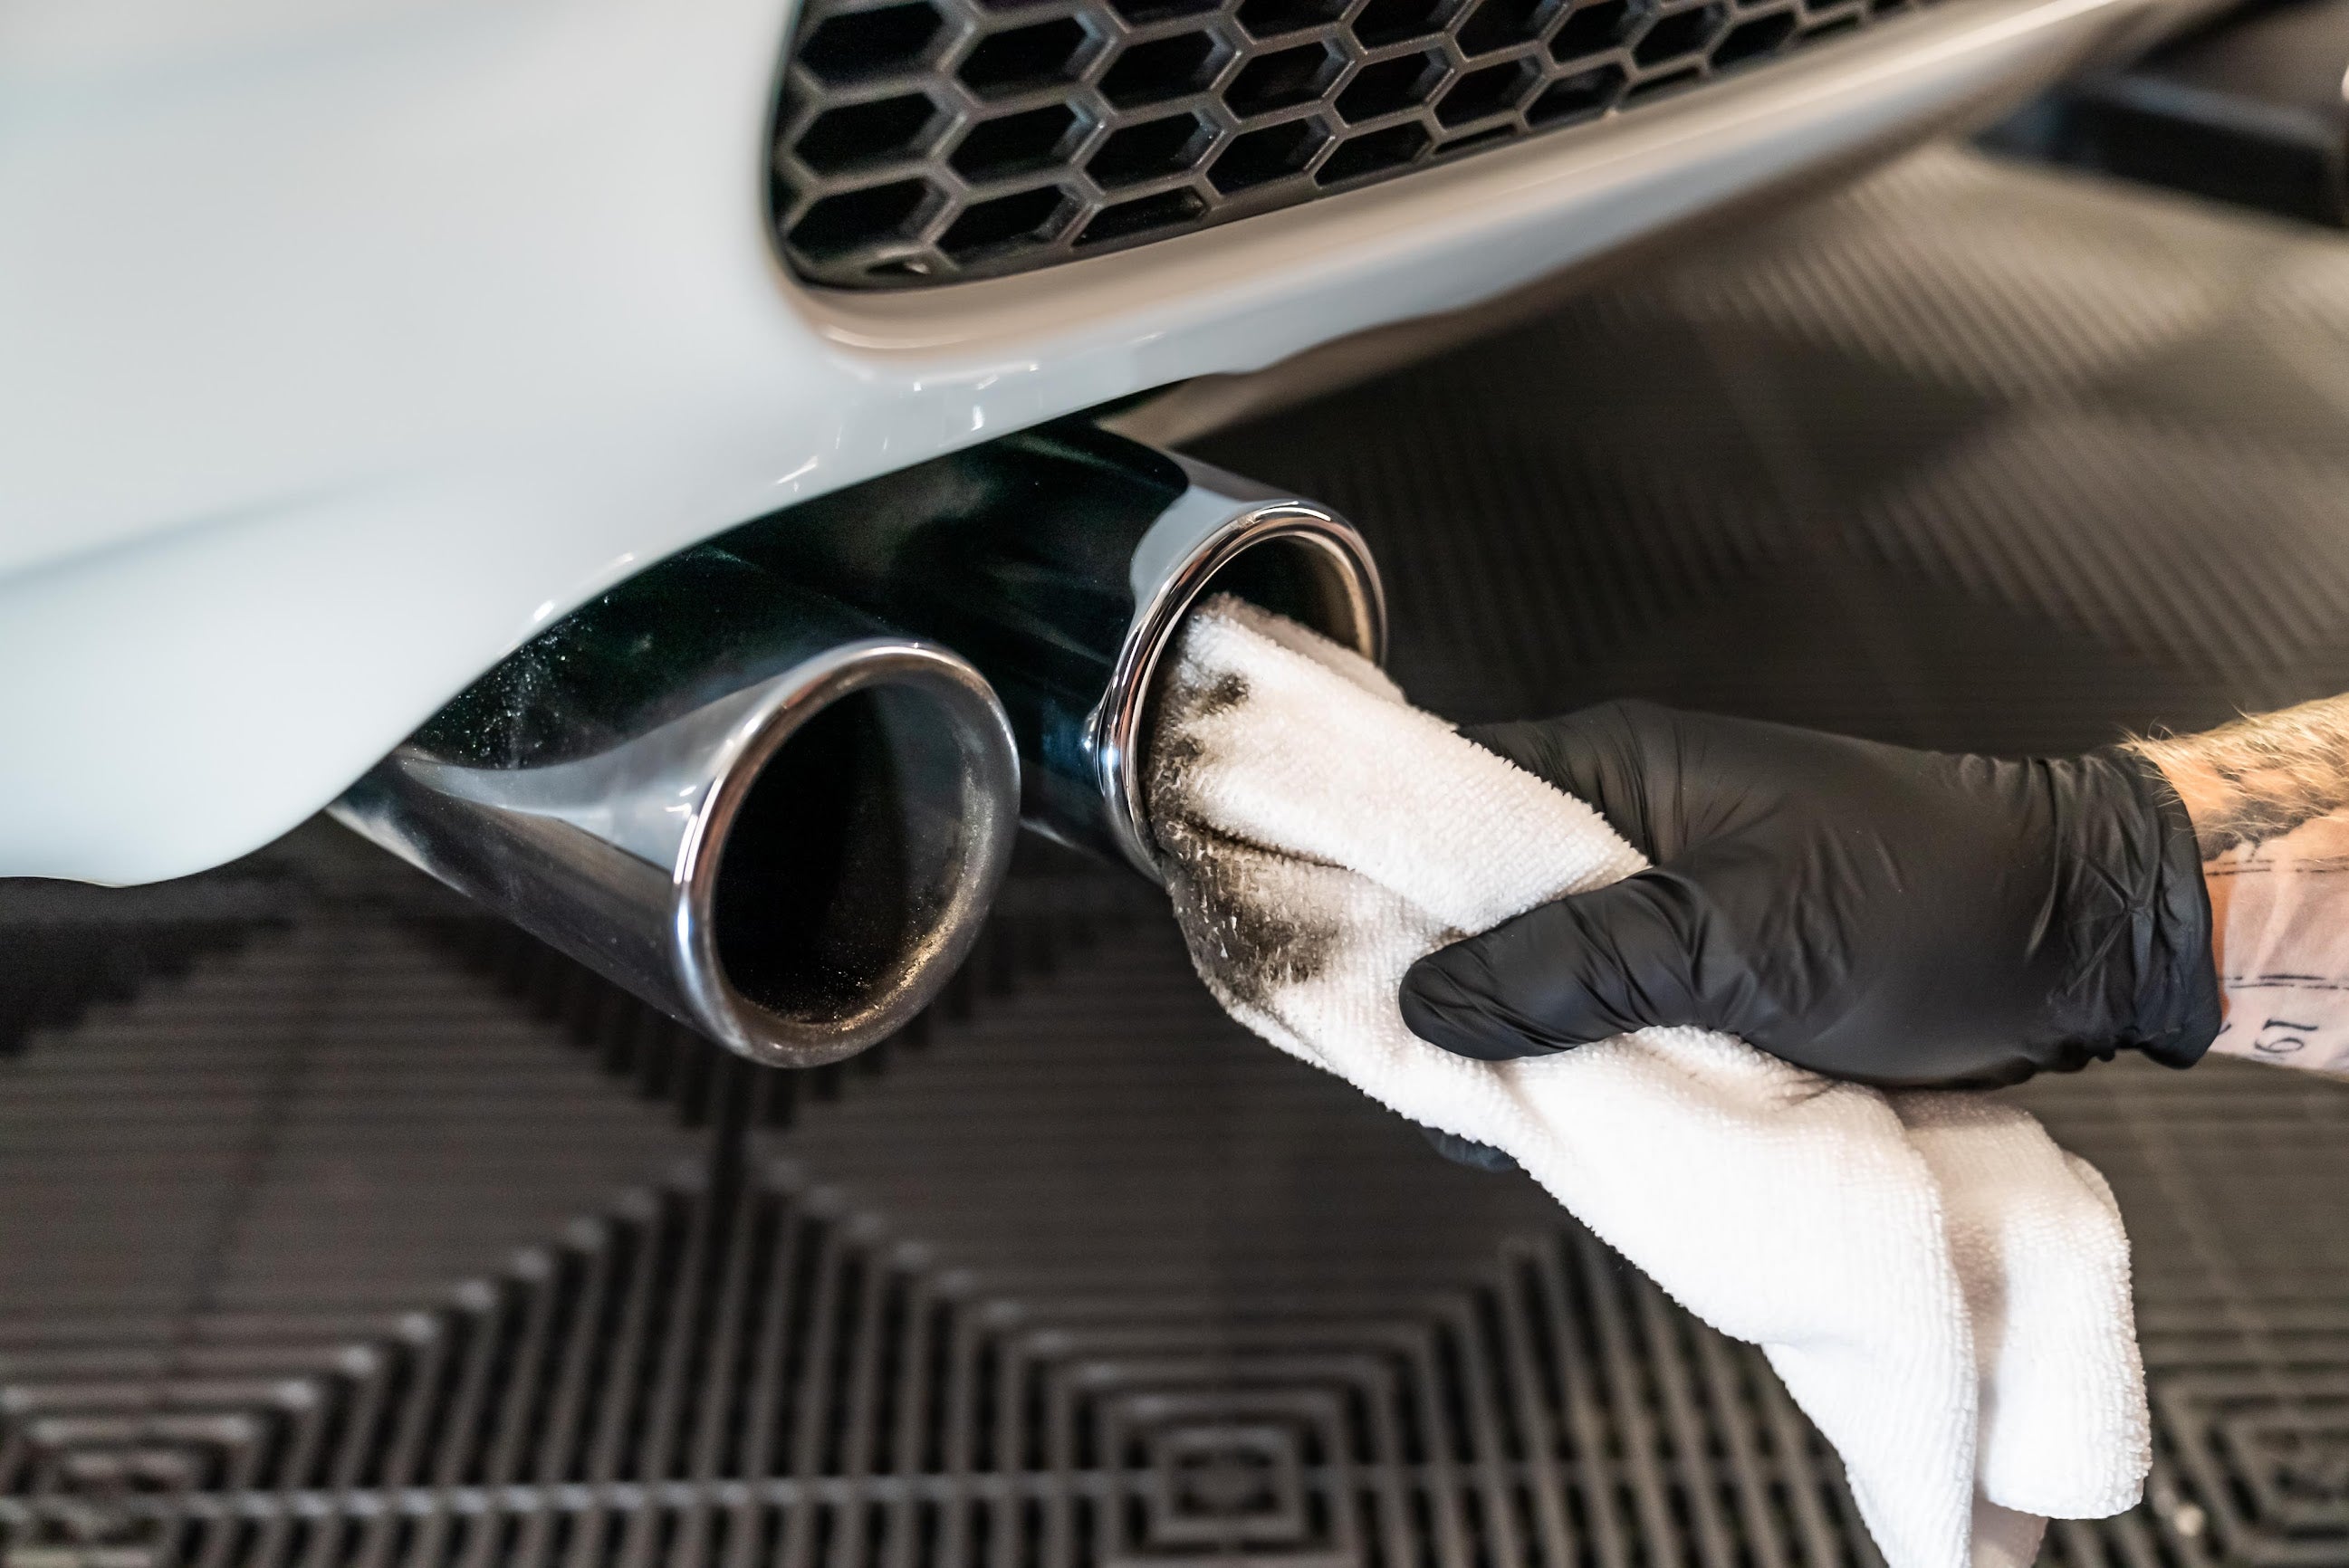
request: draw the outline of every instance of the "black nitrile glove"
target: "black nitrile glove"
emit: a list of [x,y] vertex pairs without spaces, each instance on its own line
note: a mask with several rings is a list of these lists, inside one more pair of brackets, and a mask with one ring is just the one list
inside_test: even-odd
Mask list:
[[1413,1030],[1452,1052],[1489,1060],[1546,1053],[1648,1026],[1689,1024],[1726,1030],[1795,1064],[1826,1074],[1888,1086],[2005,1084],[2130,1048],[2181,1068],[2199,1058],[2220,1024],[2207,894],[2187,810],[2152,763],[2117,747],[2071,758],[2018,761],[1909,749],[1774,725],[1619,701],[1554,720],[1471,728],[1469,736],[1590,805],[1655,863],[1653,869],[1601,890],[1552,903],[1423,959],[1407,973],[1399,1000]]
[[1454,1163],[1490,1174],[1517,1172],[1521,1168],[1514,1158],[1502,1150],[1433,1128],[1423,1125],[1418,1129],[1425,1140],[1436,1152]]

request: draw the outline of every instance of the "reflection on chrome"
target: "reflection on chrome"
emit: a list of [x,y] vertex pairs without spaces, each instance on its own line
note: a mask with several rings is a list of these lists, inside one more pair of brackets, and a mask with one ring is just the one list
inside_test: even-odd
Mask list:
[[1017,822],[1019,770],[1006,715],[984,678],[958,656],[792,586],[727,551],[703,547],[663,563],[562,620],[490,672],[355,786],[333,809],[341,820],[731,1048],[768,1065],[809,1066],[840,1058],[884,1038],[929,1001],[968,950],[1006,870]]
[[1383,656],[1386,611],[1378,571],[1360,534],[1328,510],[1080,422],[1013,436],[829,495],[726,535],[725,547],[965,654],[1000,693],[1019,739],[1024,775],[1022,811],[1030,825],[1059,840],[1125,860],[1154,878],[1155,854],[1144,818],[1139,747],[1157,664],[1188,610],[1207,592],[1230,592],[1299,620],[1375,660]]

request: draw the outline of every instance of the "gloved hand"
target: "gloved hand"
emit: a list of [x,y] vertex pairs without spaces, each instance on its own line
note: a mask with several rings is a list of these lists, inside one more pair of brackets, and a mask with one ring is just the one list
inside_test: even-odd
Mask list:
[[1553,720],[1469,728],[1470,737],[1590,804],[1653,862],[1653,869],[1602,889],[1547,904],[1420,960],[1402,981],[1401,1011],[1414,1032],[1455,1054],[1492,1059],[1546,1053],[1656,1024],[1716,1027],[1816,1072],[1886,1086],[2004,1084],[2134,1047],[2175,1067],[2198,1060],[2220,1024],[2209,906],[2189,814],[2154,764],[2119,747],[2069,758],[2018,761],[1915,750],[1779,726],[1618,701]]
[[1422,1124],[1418,1129],[1424,1140],[1435,1152],[1451,1162],[1489,1174],[1516,1173],[1522,1170],[1516,1160],[1503,1150]]

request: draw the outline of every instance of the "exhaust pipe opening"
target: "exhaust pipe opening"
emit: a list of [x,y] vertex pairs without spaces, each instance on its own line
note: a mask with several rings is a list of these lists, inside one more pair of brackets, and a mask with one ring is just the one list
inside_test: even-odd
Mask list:
[[784,583],[753,565],[705,546],[657,567],[564,620],[491,671],[362,779],[332,809],[338,819],[722,1044],[769,1066],[814,1066],[855,1053],[899,1028],[935,995],[969,949],[1007,869],[1017,823],[1018,763],[1007,716],[984,678],[958,656]]
[[1210,567],[1198,598],[1226,593],[1353,644],[1369,616],[1353,562],[1319,532],[1278,535],[1241,546],[1222,565]]
[[1188,554],[1164,573],[1159,593],[1138,612],[1100,709],[1092,745],[1107,825],[1124,858],[1154,879],[1159,875],[1157,844],[1147,822],[1144,789],[1160,666],[1195,606],[1225,592],[1292,619],[1375,661],[1384,658],[1384,608],[1374,563],[1352,529],[1318,508],[1278,506],[1237,512],[1226,524],[1197,538]]
[[1226,591],[1294,618],[1375,661],[1384,657],[1385,610],[1377,568],[1359,533],[1326,509],[1079,422],[1016,435],[834,492],[726,535],[724,547],[965,653],[1001,695],[1020,747],[1023,820],[1047,835],[1159,875],[1155,845],[1146,823],[1140,754],[1157,667],[1184,618],[1205,594]]
[[756,1010],[795,1030],[862,1032],[864,1014],[896,1015],[900,995],[938,967],[938,944],[963,925],[955,918],[957,897],[972,886],[969,822],[991,811],[954,717],[935,696],[911,685],[876,685],[846,693],[802,721],[758,771],[729,823],[714,825],[723,839],[708,913],[717,971],[739,1007]]

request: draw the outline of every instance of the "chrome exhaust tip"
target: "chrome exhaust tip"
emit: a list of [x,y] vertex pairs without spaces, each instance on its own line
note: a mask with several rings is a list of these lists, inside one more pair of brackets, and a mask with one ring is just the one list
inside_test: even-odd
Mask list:
[[1329,509],[1079,422],[1012,436],[823,497],[726,535],[725,548],[962,651],[1000,693],[1019,743],[1025,821],[1049,836],[1160,874],[1143,797],[1150,703],[1160,664],[1189,611],[1206,594],[1227,591],[1301,622],[1377,662],[1385,655],[1386,613],[1381,576],[1361,535]]
[[490,672],[350,789],[332,810],[339,820],[729,1047],[765,1065],[811,1067],[853,1055],[901,1027],[932,999],[969,950],[1007,871],[1017,824],[1019,765],[1007,715],[983,676],[958,655],[799,590],[723,552],[705,547],[662,563],[566,618]]
[[1089,716],[1087,742],[1099,794],[1102,825],[1118,851],[1143,874],[1159,879],[1158,851],[1144,810],[1145,748],[1160,665],[1191,611],[1209,594],[1225,592],[1290,616],[1374,662],[1384,663],[1387,625],[1382,583],[1367,545],[1356,529],[1330,511],[1302,500],[1247,496],[1247,482],[1177,457],[1190,485],[1182,500],[1164,513],[1138,539],[1129,562],[1136,605],[1100,699]]

